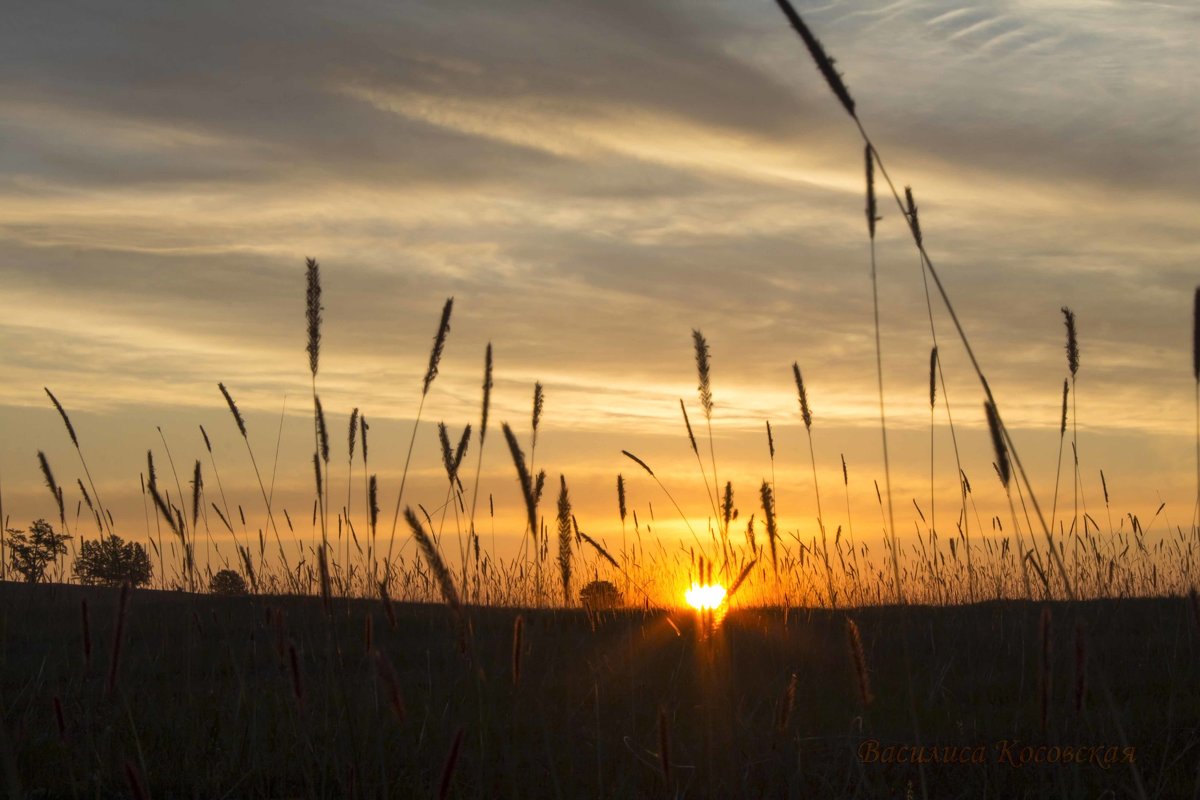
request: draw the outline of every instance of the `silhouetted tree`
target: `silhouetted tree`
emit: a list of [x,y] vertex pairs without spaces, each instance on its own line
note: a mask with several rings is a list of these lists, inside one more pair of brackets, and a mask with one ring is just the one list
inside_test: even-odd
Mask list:
[[81,545],[79,554],[73,569],[75,576],[85,585],[119,586],[126,582],[135,587],[148,584],[152,576],[152,565],[147,551],[140,543],[126,542],[114,534],[95,541],[86,541]]
[[7,542],[11,567],[23,576],[27,582],[34,583],[44,580],[46,569],[58,556],[67,553],[66,543],[72,536],[55,532],[51,524],[40,518],[32,523],[28,531],[8,529],[9,538]]
[[237,596],[247,594],[246,582],[239,573],[231,569],[222,569],[212,576],[209,586],[210,592],[215,594]]

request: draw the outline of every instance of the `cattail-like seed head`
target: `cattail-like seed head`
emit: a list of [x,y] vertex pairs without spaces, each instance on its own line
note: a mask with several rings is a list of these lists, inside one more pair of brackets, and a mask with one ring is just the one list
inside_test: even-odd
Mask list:
[[297,704],[303,707],[304,699],[304,690],[300,668],[298,654],[294,642],[289,640],[287,649],[288,651],[288,658],[292,680],[293,694]]
[[535,447],[541,418],[544,408],[544,388],[540,382],[535,382],[532,407],[531,424],[532,422],[532,442]]
[[371,474],[369,481],[369,503],[370,527],[373,532],[376,528],[379,510],[377,494],[377,475]]
[[378,582],[378,589],[380,594],[380,598],[390,625],[393,631],[397,629],[397,620],[395,613],[389,594],[386,580]]
[[321,467],[321,463],[319,453],[314,452],[313,461],[315,475],[316,489],[318,497],[323,497],[324,493],[323,488],[323,479]]
[[131,797],[135,800],[149,800],[150,796],[146,789],[140,772],[131,760],[126,760],[124,764],[125,777],[130,790]]
[[654,473],[646,463],[635,455],[626,450],[621,450],[622,454],[629,458],[642,467],[651,477],[655,477]]
[[660,763],[664,780],[669,788],[671,781],[671,769],[670,736],[668,721],[665,708],[660,706],[659,711],[659,737]]
[[537,520],[537,499],[534,486],[522,451],[515,435],[509,425],[505,422],[502,426],[518,476],[527,513],[527,521],[531,534],[536,536],[538,531]]
[[586,533],[578,529],[577,523],[575,529],[578,536],[579,540],[588,544],[595,550],[597,554],[619,571],[621,568],[615,558],[608,552],[606,548]]
[[458,595],[450,572],[428,533],[411,507],[406,507],[405,517],[412,531],[414,537],[427,563],[434,574],[444,601],[457,613],[460,606]]
[[1064,435],[1067,423],[1069,385],[1069,381],[1064,378],[1063,388],[1060,427],[1060,437]]
[[107,680],[107,691],[110,696],[115,691],[119,664],[131,590],[131,584],[127,581],[123,583],[120,591],[113,643]]
[[520,681],[523,645],[523,638],[524,620],[522,615],[518,614],[514,621],[513,629],[512,648],[512,679],[514,687],[518,685]]
[[461,727],[456,733],[450,747],[443,769],[439,787],[438,800],[446,800],[450,794],[450,790],[463,739],[463,731]]
[[64,408],[51,391],[45,386],[44,390],[51,400],[54,406],[62,418],[71,440],[74,446],[78,449],[79,445],[75,430]]
[[320,581],[321,596],[323,608],[328,617],[332,611],[331,604],[331,585],[327,551],[323,543],[318,553],[319,582]]
[[1040,709],[1040,725],[1044,735],[1047,729],[1051,689],[1052,639],[1051,611],[1049,606],[1043,606],[1040,618],[1040,632],[1041,652],[1039,681]]
[[1194,333],[1193,342],[1193,367],[1195,380],[1200,384],[1200,286],[1198,286],[1195,293],[1194,300],[1193,329]]
[[90,630],[90,617],[88,604],[86,598],[81,600],[81,619],[82,645],[84,656],[85,670],[90,666],[92,650],[92,642]]
[[760,487],[761,501],[765,516],[773,569],[777,570],[777,530],[773,494],[770,484],[765,479]]
[[200,499],[203,486],[201,467],[201,462],[196,460],[194,466],[194,470],[192,482],[192,526],[194,530],[197,525],[200,506]]
[[1074,698],[1074,708],[1076,715],[1081,714],[1087,690],[1087,652],[1085,628],[1082,622],[1077,622],[1075,629],[1075,675]]
[[619,512],[622,523],[626,520],[627,512],[625,486],[623,475],[618,474],[617,479],[617,489]]
[[37,454],[39,465],[41,470],[46,484],[53,496],[59,513],[60,522],[65,521],[65,513],[63,501],[62,492],[54,477],[47,459],[43,451],[38,450]]
[[560,475],[560,491],[557,506],[558,545],[559,549],[558,556],[564,595],[564,602],[569,606],[571,602],[570,586],[571,570],[571,506],[565,476]]
[[447,299],[443,309],[438,329],[431,352],[429,364],[423,383],[422,396],[427,394],[431,384],[438,374],[438,368],[443,352],[447,335],[450,329],[449,325],[453,302],[453,297]]
[[776,727],[779,733],[785,733],[789,725],[794,706],[798,681],[798,677],[797,673],[793,672],[784,691],[779,704]]
[[845,486],[848,486],[848,472],[844,454],[840,454],[841,456],[841,461],[844,483]]
[[1107,507],[1109,503],[1109,496],[1106,479],[1103,471],[1101,468],[1100,474],[1105,502]]
[[81,479],[77,479],[78,486],[84,501],[92,512],[95,513],[95,508],[89,495]]
[[[377,675],[383,687],[388,700],[388,703],[398,720],[403,721],[406,716],[406,709],[398,676],[390,660],[382,653],[376,650],[373,654]],[[368,620],[372,618],[368,616]]]
[[773,460],[775,457],[775,446],[772,429],[769,419],[766,422],[766,429],[768,441],[770,458]]
[[1077,338],[1076,321],[1074,312],[1065,306],[1061,308],[1064,317],[1067,335],[1066,350],[1070,374],[1074,379],[1079,367],[1079,354]]
[[929,379],[929,395],[931,409],[936,403],[936,394],[938,361],[938,349],[935,345],[931,350],[930,356]]
[[218,385],[221,392],[225,398],[239,430],[244,439],[248,436],[244,420],[235,402],[223,383],[219,383]]
[[914,240],[919,248],[923,248],[923,237],[919,220],[918,210],[911,187],[906,186],[905,191],[907,214],[910,223],[910,227]]
[[356,441],[356,437],[358,430],[358,422],[359,410],[356,406],[352,412],[349,422],[348,435],[348,445],[349,461],[353,463]]
[[482,387],[483,393],[480,432],[480,447],[482,447],[486,437],[489,416],[491,392],[494,385],[493,380],[493,356],[492,345],[489,341],[486,348],[484,381]]
[[686,409],[684,402],[681,397],[680,401],[679,401],[689,440],[692,449],[698,456],[698,448],[696,440]]
[[985,401],[984,406],[990,432],[996,457],[996,468],[1003,485],[1007,489],[1010,481],[1011,471],[1007,448],[998,412],[991,401]]
[[368,432],[370,427],[365,418],[365,413],[360,415],[359,420],[361,447],[363,461],[365,466],[368,460]]
[[855,104],[847,89],[841,76],[834,67],[834,59],[826,54],[821,43],[812,33],[788,0],[775,0],[793,28],[800,36],[829,86],[847,113],[856,119]]
[[734,501],[732,483],[727,480],[722,505],[722,515],[724,524],[727,531],[730,524],[733,512],[733,505]]
[[[755,558],[745,564],[731,585],[726,595],[726,604],[730,601],[749,576],[757,563],[757,558]],[[753,518],[752,516],[748,535],[752,538],[752,532]]]
[[806,390],[802,375],[797,362],[793,363],[793,374],[797,389],[798,397],[803,421],[807,430],[811,430],[812,420],[812,416],[808,401]]
[[306,312],[308,341],[307,348],[310,370],[314,378],[317,376],[321,333],[321,289],[319,265],[315,259],[310,258],[306,260],[306,281],[307,285],[306,300]]
[[55,717],[56,725],[60,741],[66,742],[66,726],[65,717],[62,704],[59,697],[56,694],[52,699],[53,708]]
[[710,379],[709,347],[702,333],[695,328],[692,333],[693,337],[698,376],[698,390],[701,403],[706,419],[711,419],[713,407]]
[[318,436],[321,459],[328,463],[330,455],[329,439],[327,426],[322,404],[319,397],[314,394],[314,402]]
[[870,705],[873,699],[865,654],[859,629],[854,619],[847,619],[847,632],[848,646],[855,671],[856,683],[860,701],[864,708]]
[[870,238],[874,240],[876,232],[876,222],[878,221],[877,208],[874,186],[874,156],[872,147],[869,143],[864,147],[865,161],[866,187],[866,199],[865,214],[867,219]]

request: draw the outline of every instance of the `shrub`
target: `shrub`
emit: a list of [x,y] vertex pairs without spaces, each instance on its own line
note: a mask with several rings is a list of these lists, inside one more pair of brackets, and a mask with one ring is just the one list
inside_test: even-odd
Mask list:
[[237,596],[247,594],[247,588],[246,583],[241,574],[231,569],[222,569],[211,577],[209,585],[210,592],[214,594]]
[[76,577],[85,585],[118,586],[128,582],[135,587],[148,584],[152,576],[152,568],[149,556],[145,548],[136,542],[125,542],[116,534],[93,541],[86,541],[82,544],[73,570]]
[[622,595],[615,585],[608,581],[594,580],[586,585],[580,592],[581,602],[586,609],[593,611],[597,610],[617,608],[624,604]]
[[67,552],[66,543],[71,537],[66,534],[56,533],[51,524],[40,518],[32,523],[28,532],[8,528],[9,539],[8,543],[11,567],[25,577],[26,582],[35,583],[41,581],[45,576],[46,567]]

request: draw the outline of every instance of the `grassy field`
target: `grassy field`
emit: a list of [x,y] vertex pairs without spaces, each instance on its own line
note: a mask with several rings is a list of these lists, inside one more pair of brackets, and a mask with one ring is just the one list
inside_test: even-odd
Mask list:
[[[1197,778],[1200,663],[1196,619],[1184,599],[1098,601],[1044,605],[1015,601],[941,607],[874,607],[849,612],[737,609],[709,627],[692,612],[604,612],[466,608],[462,634],[445,606],[335,601],[328,617],[318,597],[229,598],[135,589],[128,602],[114,666],[119,589],[0,584],[0,684],[3,688],[3,770],[9,795],[39,797],[894,797],[921,796],[922,779],[930,797],[1191,797]],[[859,628],[867,686],[861,684],[846,619]]]

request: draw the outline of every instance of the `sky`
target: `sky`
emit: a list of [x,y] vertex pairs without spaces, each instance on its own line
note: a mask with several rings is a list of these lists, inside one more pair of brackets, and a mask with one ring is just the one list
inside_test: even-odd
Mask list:
[[[782,520],[807,539],[815,526],[813,475],[790,368],[800,364],[813,410],[813,458],[827,508],[852,504],[862,537],[882,535],[874,482],[883,482],[861,139],[773,2],[206,2],[18,4],[0,34],[0,482],[10,528],[57,514],[35,459],[44,450],[74,509],[83,469],[42,387],[50,387],[70,413],[96,486],[128,539],[154,528],[139,486],[150,449],[172,495],[187,494],[193,462],[201,459],[208,502],[243,507],[249,531],[265,523],[261,490],[216,383],[224,382],[242,408],[263,477],[303,538],[312,535],[312,403],[304,324],[305,258],[321,262],[324,326],[317,386],[334,435],[330,485],[356,520],[365,502],[361,460],[347,486],[346,418],[358,407],[371,423],[370,472],[379,474],[383,529],[389,529],[437,319],[447,297],[455,302],[444,358],[425,403],[404,499],[434,512],[446,502],[436,425],[478,427],[484,347],[495,347],[495,388],[480,483],[501,550],[518,541],[523,510],[499,423],[510,421],[528,454],[533,383],[546,387],[534,467],[568,480],[580,525],[611,544],[621,536],[614,482],[623,473],[638,517],[669,538],[684,531],[669,499],[621,450],[650,463],[688,516],[703,525],[707,501],[679,411],[683,398],[705,449],[709,437],[697,396],[692,330],[702,330],[712,351],[713,460],[745,515],[759,511],[758,486],[773,475]],[[1192,303],[1199,257],[1200,11],[1193,3],[898,0],[889,4],[845,1],[796,4],[831,53],[894,182],[915,190],[926,243],[1044,504],[1053,492],[1065,364],[1062,305],[1077,313],[1081,358],[1074,401],[1084,498],[1099,510],[1104,469],[1115,528],[1127,512],[1187,526],[1195,493],[1195,381],[1191,371]],[[899,209],[881,193],[877,259],[884,383],[898,532],[914,532],[930,508],[929,318],[921,269]],[[934,506],[956,507],[955,442],[986,519],[1003,508],[977,382],[937,296],[933,316],[946,383],[934,413]],[[764,427],[770,419],[778,453],[771,463]],[[478,440],[466,456],[472,485]],[[211,461],[198,426],[212,436]]]

